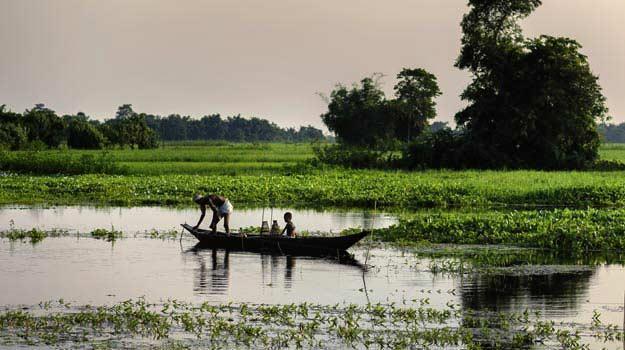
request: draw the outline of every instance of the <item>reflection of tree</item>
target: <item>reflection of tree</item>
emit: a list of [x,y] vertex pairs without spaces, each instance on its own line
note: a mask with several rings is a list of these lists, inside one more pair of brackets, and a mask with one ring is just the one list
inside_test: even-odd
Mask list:
[[[474,312],[489,319],[489,329],[507,329],[500,323],[502,320],[495,316],[498,312],[521,313],[528,309],[530,312],[539,311],[543,316],[550,317],[572,316],[576,314],[580,304],[586,297],[591,279],[597,270],[583,270],[583,271],[534,275],[496,275],[476,274],[462,280],[461,285],[461,297],[462,309],[466,312]],[[482,349],[501,348],[491,343],[492,337],[488,336],[481,342],[478,335],[475,339]],[[464,327],[474,328],[476,327],[468,321],[477,316],[473,313],[471,317],[463,317],[462,323]],[[504,339],[513,333],[503,331]],[[520,327],[515,331],[521,331]]]
[[596,271],[585,270],[572,273],[558,273],[539,275],[475,275],[462,281],[462,302],[463,308],[478,310],[486,309],[500,311],[521,311],[527,308],[561,314],[567,311],[574,313],[579,304],[586,296],[590,280]]

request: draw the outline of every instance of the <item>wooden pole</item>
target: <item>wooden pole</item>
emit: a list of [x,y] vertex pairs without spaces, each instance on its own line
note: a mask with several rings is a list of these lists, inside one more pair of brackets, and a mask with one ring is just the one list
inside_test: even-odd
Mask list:
[[377,211],[377,201],[378,200],[374,201],[374,211],[372,223],[370,239],[369,240],[369,246],[368,244],[365,260],[365,268],[367,268],[368,261],[370,252],[370,248],[373,240],[373,234],[375,227],[375,219]]
[[262,234],[262,225],[264,221],[264,213],[265,209],[263,205],[262,213],[261,222],[260,231],[261,236]]

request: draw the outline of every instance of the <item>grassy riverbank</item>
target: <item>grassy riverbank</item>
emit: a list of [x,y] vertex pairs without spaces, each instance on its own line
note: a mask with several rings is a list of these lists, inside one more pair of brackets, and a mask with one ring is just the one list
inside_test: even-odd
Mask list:
[[221,193],[237,202],[250,205],[271,204],[290,206],[327,206],[372,208],[376,201],[380,207],[412,209],[428,207],[553,206],[583,207],[590,206],[625,206],[625,178],[621,172],[551,172],[529,171],[431,171],[417,172],[363,171],[341,170],[312,171],[306,174],[278,175],[217,175],[211,176],[181,175],[145,176],[88,175],[66,176],[44,176],[6,175],[0,177],[0,204],[76,204],[85,203],[127,205],[191,205],[190,197],[196,192]]

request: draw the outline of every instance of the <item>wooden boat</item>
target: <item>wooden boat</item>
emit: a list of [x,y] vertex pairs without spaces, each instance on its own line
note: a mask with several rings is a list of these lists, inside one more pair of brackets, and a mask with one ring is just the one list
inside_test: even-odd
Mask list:
[[272,252],[287,255],[310,255],[314,256],[335,255],[345,253],[345,251],[369,234],[368,230],[359,233],[350,235],[334,237],[321,237],[313,236],[292,238],[276,235],[260,235],[256,234],[244,235],[234,234],[228,235],[222,232],[212,233],[210,230],[194,229],[191,225],[185,224],[180,225],[198,239],[202,247],[235,250],[241,250],[257,252]]

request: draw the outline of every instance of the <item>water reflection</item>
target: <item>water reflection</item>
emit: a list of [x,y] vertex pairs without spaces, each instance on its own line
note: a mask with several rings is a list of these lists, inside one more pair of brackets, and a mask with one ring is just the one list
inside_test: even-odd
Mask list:
[[307,302],[323,304],[348,303],[392,303],[428,298],[431,307],[446,308],[447,303],[460,304],[466,309],[522,312],[527,309],[541,311],[545,317],[560,321],[590,321],[594,310],[600,310],[603,322],[617,324],[623,321],[623,291],[625,287],[625,266],[603,264],[591,268],[558,266],[557,260],[541,267],[542,271],[535,271],[536,265],[527,267],[527,271],[497,275],[456,275],[434,274],[427,271],[428,261],[415,259],[399,250],[373,248],[368,261],[373,267],[364,273],[359,261],[364,261],[367,252],[364,247],[352,249],[358,260],[344,260],[257,254],[209,249],[196,249],[190,241],[148,239],[123,239],[115,242],[114,250],[109,242],[87,238],[63,237],[45,239],[36,246],[0,240],[0,305],[35,305],[41,301],[64,299],[76,304],[106,304],[144,296],[151,301],[174,299],[195,302],[212,302],[217,303],[240,302],[282,304]]
[[285,287],[286,289],[290,289],[292,284],[292,276],[295,266],[296,259],[292,256],[287,256],[286,258],[285,277],[284,275]]
[[[223,249],[216,249],[204,248],[198,244],[183,253],[193,258],[197,265],[194,270],[193,291],[199,295],[224,295],[228,294],[231,282],[230,277],[230,256],[235,255],[241,263],[241,256],[254,257],[260,260],[260,282],[264,286],[281,288],[286,292],[293,287],[293,278],[296,268],[298,259],[311,260],[312,258],[266,254],[235,252]],[[318,259],[327,264],[334,264],[354,267],[362,272],[364,277],[365,267],[357,260],[352,257],[344,256],[340,258],[326,258]],[[209,267],[206,262],[210,261]]]
[[556,273],[529,275],[507,275],[503,274],[493,275],[481,274],[462,279],[461,301],[462,307],[476,310],[507,311],[519,311],[525,305],[531,305],[533,310],[543,312],[550,316],[572,316],[589,295],[589,287],[597,269],[588,269],[567,273]]
[[206,263],[206,257],[197,251],[193,251],[192,253],[198,264],[198,266],[194,272],[195,277],[193,291],[199,294],[204,294],[204,291],[209,290],[213,292],[209,294],[218,294],[222,295],[227,293],[229,282],[229,251],[223,251],[223,258],[220,259],[218,250],[212,250],[210,258],[211,263],[210,268],[207,268]]

